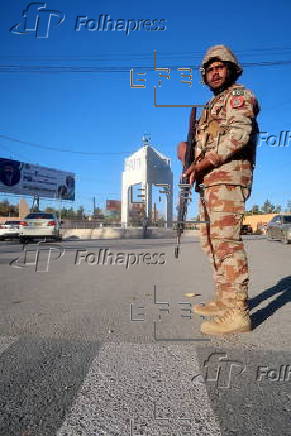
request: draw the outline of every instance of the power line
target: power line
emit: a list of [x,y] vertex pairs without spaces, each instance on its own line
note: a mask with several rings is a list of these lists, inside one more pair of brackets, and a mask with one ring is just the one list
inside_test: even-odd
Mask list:
[[[55,74],[64,73],[129,73],[130,69],[141,70],[148,72],[153,71],[153,66],[121,66],[123,65],[117,66],[60,66],[38,65],[0,65],[0,73],[51,73]],[[291,64],[291,58],[286,60],[271,61],[251,62],[240,63],[242,66],[247,68],[256,67],[286,66]],[[169,65],[166,67],[175,70],[181,66],[177,65]],[[187,65],[194,70],[199,70],[200,66],[198,65]]]
[[14,142],[26,145],[28,145],[35,148],[48,150],[58,152],[74,154],[90,156],[90,155],[105,156],[130,154],[133,153],[128,151],[114,152],[96,152],[76,151],[72,150],[63,148],[59,148],[41,145],[42,144],[37,144],[26,141],[19,139],[6,135],[0,135],[0,139],[1,138]]
[[[5,149],[7,153],[8,153],[12,156],[14,155],[14,156],[18,155],[17,156],[21,157],[21,159],[26,159],[24,160],[28,163],[32,163],[33,162],[28,162],[29,159],[21,153],[17,152],[19,151],[16,152],[12,150],[8,147],[2,144],[0,145],[0,149],[1,147]],[[17,158],[12,157],[12,160],[13,159],[20,160]]]
[[[45,60],[54,61],[67,60],[78,61],[93,60],[93,61],[108,60],[107,61],[120,59],[123,60],[127,59],[131,60],[136,59],[143,59],[152,57],[153,53],[148,51],[143,53],[141,52],[115,51],[108,52],[108,51],[97,55],[67,56],[36,56],[28,55],[30,56],[18,55],[1,55],[0,59],[27,60]],[[234,50],[237,55],[258,55],[267,54],[278,55],[291,51],[291,46],[284,47],[269,47],[238,49]],[[159,57],[179,57],[183,56],[194,57],[200,57],[204,55],[204,50],[181,51],[177,52],[169,51],[163,51],[159,52]]]
[[[77,182],[83,182],[104,183],[109,183],[113,180],[110,181],[105,179],[99,179],[84,177],[82,175],[76,174],[76,178],[75,178]],[[2,144],[1,145],[0,147],[4,147],[11,156],[9,159],[19,160],[18,158],[14,157],[15,153],[13,152],[7,147]],[[22,158],[23,162],[28,163],[30,163],[34,165],[41,165],[32,161],[29,162],[29,158],[28,160],[27,157],[17,152],[18,155],[23,157]],[[42,166],[48,167],[48,165],[44,165]]]

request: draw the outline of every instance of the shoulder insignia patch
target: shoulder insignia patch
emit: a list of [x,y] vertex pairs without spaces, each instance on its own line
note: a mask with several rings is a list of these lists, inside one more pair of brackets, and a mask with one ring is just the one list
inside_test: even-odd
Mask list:
[[236,89],[232,91],[232,95],[235,96],[243,96],[244,94],[244,90],[238,89]]
[[230,100],[230,104],[232,108],[238,108],[243,106],[245,101],[245,98],[241,95],[237,96],[233,96]]

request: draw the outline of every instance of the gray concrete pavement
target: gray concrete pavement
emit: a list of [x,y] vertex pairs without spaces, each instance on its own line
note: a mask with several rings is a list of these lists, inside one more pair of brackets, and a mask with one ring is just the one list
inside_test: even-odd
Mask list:
[[[208,262],[201,252],[197,239],[184,238],[180,260],[173,259],[174,240],[133,240],[67,241],[60,245],[52,244],[21,246],[14,242],[0,242],[1,287],[0,296],[0,370],[3,378],[0,387],[0,436],[59,435],[149,435],[290,435],[291,391],[290,308],[291,282],[290,247],[258,237],[246,237],[251,276],[250,301],[255,329],[250,333],[222,338],[208,338],[200,334],[199,328],[202,318],[190,313],[190,304],[208,300],[214,291]],[[201,297],[185,298],[185,292],[199,292]]]

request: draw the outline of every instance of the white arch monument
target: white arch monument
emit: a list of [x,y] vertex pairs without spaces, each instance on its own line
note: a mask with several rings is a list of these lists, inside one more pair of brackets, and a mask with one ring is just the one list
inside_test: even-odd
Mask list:
[[143,139],[143,147],[124,160],[124,170],[122,174],[121,195],[122,202],[121,207],[121,222],[124,227],[128,227],[129,210],[129,206],[132,199],[132,189],[134,185],[141,184],[143,195],[144,193],[145,210],[147,218],[151,223],[152,213],[152,185],[163,186],[166,193],[167,210],[166,215],[166,224],[168,228],[172,226],[173,210],[173,174],[171,170],[171,160],[159,152],[150,145],[150,139],[144,136]]

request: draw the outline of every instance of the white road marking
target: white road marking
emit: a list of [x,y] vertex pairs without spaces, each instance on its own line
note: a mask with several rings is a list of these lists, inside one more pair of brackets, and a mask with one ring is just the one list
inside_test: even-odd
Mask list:
[[200,372],[197,358],[193,345],[178,345],[124,344],[106,343],[92,364],[85,380],[81,387],[73,405],[61,427],[56,436],[135,436],[186,435],[217,436],[221,435],[218,422],[210,405],[204,383],[191,383],[192,376]]

